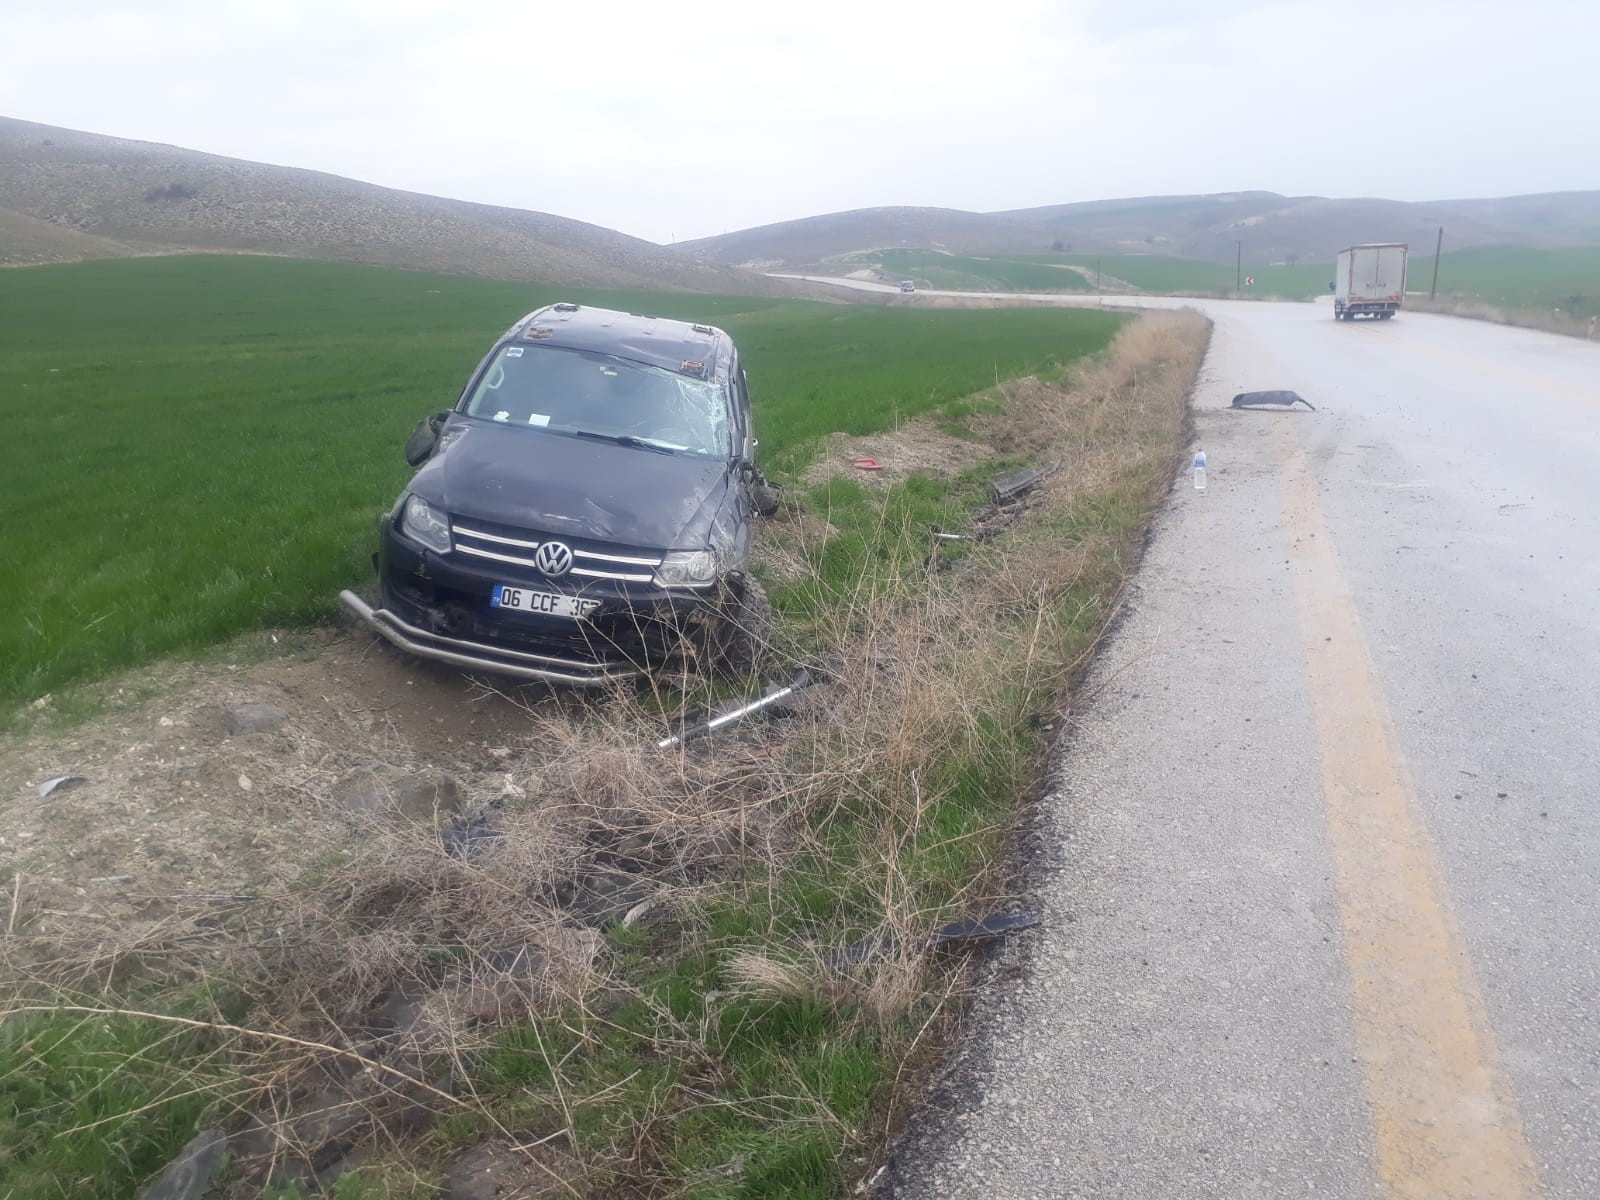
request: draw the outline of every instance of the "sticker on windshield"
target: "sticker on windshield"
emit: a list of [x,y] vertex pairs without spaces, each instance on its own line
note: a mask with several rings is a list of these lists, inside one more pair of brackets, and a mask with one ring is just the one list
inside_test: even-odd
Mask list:
[[550,419],[550,415],[534,413],[529,416],[527,424],[541,427],[548,426]]
[[498,422],[505,422],[509,421],[509,411],[505,410],[499,410],[494,415],[493,419]]
[[505,357],[510,358],[518,358],[522,356],[524,352],[524,347],[510,347],[505,352]]

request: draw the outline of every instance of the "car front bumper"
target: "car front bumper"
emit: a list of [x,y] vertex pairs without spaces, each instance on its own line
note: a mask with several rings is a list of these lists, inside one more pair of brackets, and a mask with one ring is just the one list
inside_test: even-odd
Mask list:
[[[420,547],[385,520],[377,566],[381,598],[376,607],[347,591],[340,600],[369,626],[402,650],[461,667],[587,688],[636,679],[655,664],[710,650],[723,609],[723,588],[675,589],[609,580],[553,580],[511,564],[484,565],[458,554],[442,555]],[[490,607],[490,596],[497,584],[575,595],[597,602],[593,613],[581,620],[507,611]]]
[[573,686],[592,687],[623,682],[642,676],[642,667],[514,650],[487,642],[451,637],[409,624],[387,608],[375,609],[350,590],[340,592],[340,601],[375,631],[402,650],[469,670],[483,670],[527,680],[547,681]]

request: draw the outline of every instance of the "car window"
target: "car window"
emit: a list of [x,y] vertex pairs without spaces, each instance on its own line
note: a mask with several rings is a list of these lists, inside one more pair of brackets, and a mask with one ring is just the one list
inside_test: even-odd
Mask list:
[[583,432],[641,439],[679,451],[720,456],[729,454],[729,406],[725,389],[718,384],[604,354],[546,346],[511,345],[503,348],[493,359],[470,396],[466,409],[468,415],[507,424],[568,434]]

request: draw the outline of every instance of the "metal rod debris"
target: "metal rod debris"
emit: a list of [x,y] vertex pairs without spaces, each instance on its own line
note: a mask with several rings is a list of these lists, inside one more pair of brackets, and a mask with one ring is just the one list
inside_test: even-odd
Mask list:
[[787,683],[776,687],[760,697],[705,720],[681,728],[679,732],[662,739],[656,743],[656,749],[665,750],[705,735],[727,726],[784,698],[810,685],[814,681],[806,668],[798,667]]

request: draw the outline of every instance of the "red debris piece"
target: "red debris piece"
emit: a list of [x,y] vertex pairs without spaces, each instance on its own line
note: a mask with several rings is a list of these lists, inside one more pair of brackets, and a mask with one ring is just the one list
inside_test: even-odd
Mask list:
[[881,464],[874,457],[865,456],[854,459],[852,465],[859,469],[870,471],[874,471],[883,469]]

